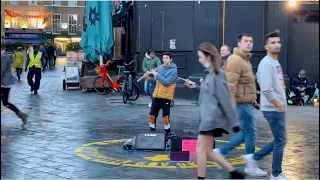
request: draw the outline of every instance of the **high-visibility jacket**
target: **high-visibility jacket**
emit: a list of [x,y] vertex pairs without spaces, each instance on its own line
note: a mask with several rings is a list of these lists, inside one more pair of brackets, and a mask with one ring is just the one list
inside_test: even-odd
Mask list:
[[36,56],[35,58],[34,55],[34,51],[30,51],[29,54],[30,61],[29,64],[29,68],[35,66],[37,68],[41,68],[41,62],[42,52],[38,51],[37,55]]

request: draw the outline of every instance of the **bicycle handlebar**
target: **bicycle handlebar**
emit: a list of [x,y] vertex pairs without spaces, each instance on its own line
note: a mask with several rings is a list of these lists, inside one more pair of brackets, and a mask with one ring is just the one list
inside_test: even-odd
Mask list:
[[128,63],[129,64],[124,63],[125,66],[129,66],[130,65],[134,62],[136,62],[136,60],[132,60],[132,61]]

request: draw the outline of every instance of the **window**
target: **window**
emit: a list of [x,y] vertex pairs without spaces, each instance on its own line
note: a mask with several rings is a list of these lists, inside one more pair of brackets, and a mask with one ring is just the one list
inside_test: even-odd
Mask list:
[[19,0],[10,0],[10,4],[13,5],[19,5]]
[[52,0],[52,5],[57,6],[61,6],[61,0]]
[[293,23],[319,23],[319,11],[307,11],[303,10],[301,11],[296,11],[294,15],[293,21],[295,22]]
[[17,18],[11,18],[11,28],[18,28],[18,22]]
[[68,0],[68,6],[77,6],[77,0]]
[[55,34],[59,34],[61,33],[60,29],[61,21],[61,14],[52,14],[52,33]]
[[69,14],[68,16],[69,32],[70,36],[72,34],[74,34],[72,35],[77,34],[77,14]]
[[28,0],[28,4],[31,5],[38,5],[38,0]]
[[30,18],[30,21],[29,25],[30,23],[30,28],[33,29],[37,29],[38,22],[37,18]]

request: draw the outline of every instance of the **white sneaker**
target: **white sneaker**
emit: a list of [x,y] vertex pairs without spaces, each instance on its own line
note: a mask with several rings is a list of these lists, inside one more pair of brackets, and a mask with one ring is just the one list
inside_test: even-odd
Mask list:
[[253,154],[248,154],[243,156],[246,162],[246,166],[245,170],[244,170],[246,174],[253,176],[259,176],[259,177],[263,176],[267,176],[267,172],[264,171],[259,168],[257,164],[259,163],[257,161],[253,159]]
[[[217,149],[213,149],[213,153],[214,152],[220,156],[224,158],[225,157],[221,154],[220,149],[221,148],[215,148]],[[222,169],[222,168],[217,162],[216,164],[218,169]]]
[[279,175],[275,177],[272,175],[271,174],[271,178],[269,179],[274,180],[290,180],[282,173],[280,174]]
[[151,101],[148,105],[148,106],[150,109],[152,105]]
[[246,168],[245,167],[244,171],[246,174],[250,176],[263,177],[267,176],[267,172],[264,171],[257,167],[252,169]]

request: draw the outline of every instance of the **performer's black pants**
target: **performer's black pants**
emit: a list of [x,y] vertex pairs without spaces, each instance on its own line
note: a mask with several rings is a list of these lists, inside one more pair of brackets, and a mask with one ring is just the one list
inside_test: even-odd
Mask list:
[[169,118],[170,114],[170,106],[171,100],[165,99],[153,98],[152,103],[151,109],[150,112],[149,121],[149,125],[151,129],[155,129],[156,127],[156,120],[158,116],[160,110],[162,109],[162,115],[164,122],[164,130],[165,128],[166,132],[170,132],[170,122]]

